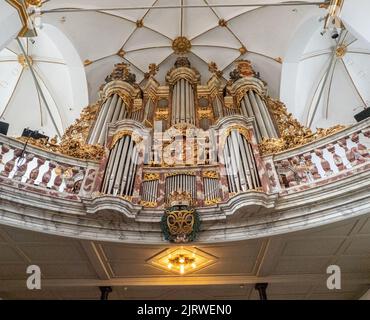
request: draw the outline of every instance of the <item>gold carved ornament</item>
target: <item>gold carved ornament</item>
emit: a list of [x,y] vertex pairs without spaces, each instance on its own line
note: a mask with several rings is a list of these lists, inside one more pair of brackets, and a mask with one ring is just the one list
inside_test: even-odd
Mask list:
[[138,144],[142,141],[142,137],[141,137],[136,133],[130,130],[121,130],[113,135],[112,140],[109,146],[109,148],[110,150],[114,148],[115,144],[122,138],[125,136],[130,136],[134,142]]
[[202,174],[203,178],[215,179],[219,179],[219,175],[217,171],[204,171]]
[[159,174],[157,173],[144,173],[144,179],[142,180],[147,181],[159,180],[160,178]]
[[196,174],[195,172],[191,171],[179,171],[175,172],[172,172],[168,173],[164,176],[169,177],[170,177],[178,175],[184,175],[195,176]]
[[213,112],[211,108],[205,107],[207,108],[198,108],[198,110],[197,111],[199,120],[206,119],[212,120],[213,118]]
[[187,210],[183,210],[167,211],[167,224],[169,231],[172,236],[187,235],[188,235],[193,231],[194,219],[194,214],[195,210],[193,209],[189,209]]
[[228,128],[226,131],[225,136],[228,137],[230,135],[231,131],[235,130],[239,132],[239,134],[240,134],[245,137],[245,139],[249,142],[251,142],[251,136],[250,131],[246,128],[242,126],[240,126],[236,125],[238,126],[233,126]]
[[153,208],[157,207],[157,202],[154,202],[141,200],[140,203],[141,206],[148,208]]
[[219,197],[217,197],[217,198],[205,200],[204,203],[206,206],[210,206],[215,205],[221,202],[221,198]]
[[87,144],[86,142],[90,129],[96,118],[101,105],[101,101],[99,101],[94,104],[90,105],[83,109],[78,119],[69,127],[67,129],[61,139],[60,143],[58,143],[56,137],[49,140],[45,139],[36,139],[24,137],[18,137],[17,139],[23,142],[29,141],[27,143],[45,150],[81,159],[100,160],[104,155],[104,146]]
[[326,129],[318,128],[314,134],[311,129],[304,126],[288,112],[286,107],[282,102],[266,97],[265,101],[268,108],[275,118],[280,134],[280,138],[277,139],[273,138],[269,139],[263,138],[261,143],[259,145],[260,152],[264,155],[277,153],[297,147],[311,142],[335,133],[344,129],[346,127],[342,125],[337,125]]
[[157,121],[164,120],[168,120],[169,113],[168,108],[157,108],[157,111],[155,113],[155,120]]

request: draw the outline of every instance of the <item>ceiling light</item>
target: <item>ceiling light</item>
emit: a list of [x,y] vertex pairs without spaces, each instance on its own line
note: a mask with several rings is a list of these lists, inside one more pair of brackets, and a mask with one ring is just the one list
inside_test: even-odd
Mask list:
[[181,247],[177,248],[173,248],[162,251],[147,261],[152,265],[160,268],[167,271],[178,274],[182,275],[197,271],[198,270],[214,263],[217,259],[217,258],[207,253],[195,248],[190,247],[188,248]]

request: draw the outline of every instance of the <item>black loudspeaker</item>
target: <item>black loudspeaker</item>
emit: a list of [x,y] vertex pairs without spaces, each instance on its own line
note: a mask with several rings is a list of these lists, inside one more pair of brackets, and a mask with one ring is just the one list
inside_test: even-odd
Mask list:
[[38,139],[45,138],[47,141],[49,138],[49,137],[38,132],[39,131],[34,131],[26,128],[26,129],[23,130],[22,137],[29,137],[34,139]]
[[7,135],[8,130],[9,128],[9,124],[4,122],[0,121],[0,134]]
[[370,108],[367,108],[365,109],[359,113],[355,115],[354,116],[355,120],[358,122],[359,122],[369,117],[370,117]]

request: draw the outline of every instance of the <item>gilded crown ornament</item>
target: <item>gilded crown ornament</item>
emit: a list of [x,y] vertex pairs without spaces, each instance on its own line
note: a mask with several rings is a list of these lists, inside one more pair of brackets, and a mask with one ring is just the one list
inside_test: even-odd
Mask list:
[[154,77],[157,73],[159,71],[159,67],[154,63],[150,63],[148,67],[149,71],[144,75],[145,78]]
[[136,79],[136,75],[130,72],[129,65],[125,63],[122,62],[120,63],[115,64],[114,69],[111,75],[107,76],[105,80],[107,84],[108,83],[114,80],[120,80],[125,81],[131,84],[135,83]]

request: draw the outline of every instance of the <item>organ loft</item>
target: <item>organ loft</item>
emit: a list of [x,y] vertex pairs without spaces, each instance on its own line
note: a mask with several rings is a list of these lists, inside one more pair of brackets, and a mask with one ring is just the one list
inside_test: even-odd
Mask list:
[[[304,144],[342,129],[341,127],[319,131],[315,134],[303,126],[289,114],[283,104],[269,97],[266,85],[254,71],[249,60],[239,60],[226,80],[214,62],[209,64],[210,77],[206,82],[185,56],[180,56],[162,80],[157,78],[159,67],[151,63],[144,79],[139,85],[127,64],[119,62],[101,87],[97,103],[84,109],[80,117],[67,131],[58,145],[53,139],[45,144],[27,139],[28,143],[38,145],[48,150],[94,161],[94,166],[82,171],[76,167],[66,169],[50,162],[49,169],[43,176],[43,184],[48,185],[53,181],[55,188],[90,198],[101,206],[106,200],[105,212],[112,214],[120,208],[126,208],[127,212],[141,212],[149,217],[161,217],[161,228],[165,239],[174,242],[188,242],[194,240],[200,228],[200,213],[219,211],[234,205],[246,197],[257,198],[261,195],[272,194],[279,190],[314,181],[323,177],[316,167],[329,168],[320,150],[297,157],[276,162],[270,154]],[[39,175],[39,167],[44,164],[41,160],[31,172],[30,177]],[[29,165],[26,161],[22,172]]]

